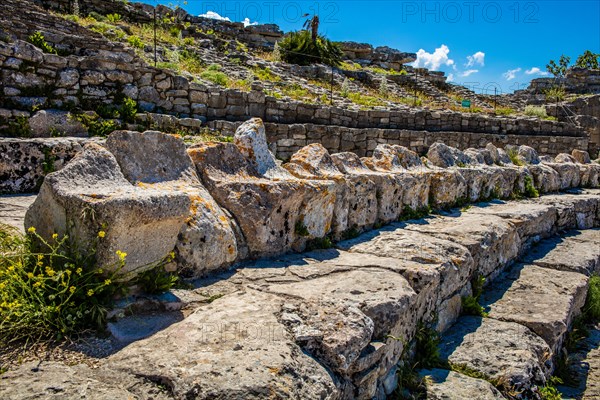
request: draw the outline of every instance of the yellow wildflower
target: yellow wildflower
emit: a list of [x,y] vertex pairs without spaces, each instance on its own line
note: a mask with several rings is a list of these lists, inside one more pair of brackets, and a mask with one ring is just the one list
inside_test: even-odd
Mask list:
[[34,283],[34,285],[32,286],[36,287],[40,287],[41,286],[41,282],[37,281],[39,282]]
[[113,282],[109,279],[107,279],[104,281],[104,285],[107,286],[111,284]]
[[88,298],[89,297],[92,297],[94,294],[94,290],[90,289],[89,289],[87,293]]
[[28,233],[34,234],[35,232],[36,234],[36,228],[32,226],[29,228],[28,229]]
[[27,272],[27,276],[29,279],[33,279],[34,278],[34,274],[30,272],[28,274]]
[[58,238],[58,234],[55,233],[52,235],[52,239],[56,240]]
[[127,253],[125,252],[123,252],[119,250],[118,251],[117,249],[116,254],[122,262],[123,261],[124,261],[127,255]]
[[11,266],[8,267],[8,271],[10,272],[14,272],[15,268],[12,264]]
[[82,271],[82,268],[77,268],[75,272],[76,272],[77,275],[81,275]]
[[106,232],[101,230],[101,231],[98,232],[98,237],[100,238],[104,238],[106,234]]
[[46,267],[45,270],[46,274],[51,277],[55,275],[55,271],[49,267]]
[[76,287],[75,286],[71,286],[70,288],[69,286],[69,292],[72,294],[76,291]]
[[70,277],[72,273],[72,270],[68,269],[65,271],[67,275],[68,276]]

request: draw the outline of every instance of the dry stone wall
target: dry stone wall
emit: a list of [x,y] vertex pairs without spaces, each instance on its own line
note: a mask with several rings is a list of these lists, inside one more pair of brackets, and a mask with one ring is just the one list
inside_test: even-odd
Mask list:
[[[0,114],[3,125],[20,117],[29,117],[31,108],[69,108],[80,106],[85,109],[93,109],[101,104],[118,103],[125,97],[134,98],[143,110],[205,120],[243,121],[258,116],[267,122],[290,124],[307,123],[355,128],[373,128],[484,133],[510,135],[547,135],[585,137],[585,131],[566,122],[542,121],[530,118],[489,117],[484,115],[422,109],[401,108],[394,110],[349,110],[322,104],[307,104],[291,101],[281,101],[264,93],[260,84],[255,84],[249,93],[190,82],[188,78],[148,66],[130,49],[107,40],[98,34],[90,32],[75,23],[46,13],[35,7],[23,8],[18,0],[7,0],[0,4],[0,23],[14,27],[0,37],[0,70],[4,85],[0,105]],[[47,54],[23,40],[36,31],[42,31],[48,41],[67,56]]]

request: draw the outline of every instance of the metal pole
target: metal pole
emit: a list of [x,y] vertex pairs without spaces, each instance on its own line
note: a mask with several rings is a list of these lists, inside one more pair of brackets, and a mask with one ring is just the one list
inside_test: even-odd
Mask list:
[[495,86],[494,91],[495,91],[494,98],[494,109],[496,109],[497,105],[497,89]]
[[331,83],[330,100],[330,105],[333,105],[333,95],[334,77],[334,68],[332,64],[331,69]]
[[157,13],[156,11],[157,5],[155,5],[154,10],[154,65],[156,68],[157,64]]
[[415,85],[414,100],[414,104],[412,105],[416,106],[417,100],[417,95],[418,77],[418,69],[415,68]]

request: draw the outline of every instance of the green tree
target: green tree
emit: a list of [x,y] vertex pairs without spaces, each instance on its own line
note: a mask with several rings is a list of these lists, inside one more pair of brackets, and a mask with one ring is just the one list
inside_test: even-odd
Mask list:
[[563,78],[566,73],[569,67],[570,57],[561,54],[558,64],[553,60],[550,60],[549,64],[546,67],[547,71],[553,74],[557,78]]
[[586,50],[583,54],[578,57],[574,66],[578,68],[591,69],[599,69],[599,64],[600,54],[596,54],[589,50]]

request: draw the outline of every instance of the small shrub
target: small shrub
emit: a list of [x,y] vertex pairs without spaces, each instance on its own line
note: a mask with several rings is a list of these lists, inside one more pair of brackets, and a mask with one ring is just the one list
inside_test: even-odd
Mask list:
[[507,116],[513,114],[516,112],[513,108],[507,107],[498,107],[495,109],[495,113],[496,115]]
[[[55,234],[50,241],[46,241],[37,234],[34,228],[29,228],[27,237],[23,237],[6,226],[0,226],[0,342],[4,344],[20,340],[36,340],[54,338],[62,338],[90,329],[102,329],[106,320],[106,310],[117,293],[122,292],[123,287],[118,281],[120,269],[125,265],[126,253],[118,252],[120,261],[109,272],[94,268],[95,251],[88,254],[79,254],[70,247],[67,235],[61,238]],[[96,240],[102,240],[104,232],[100,231]]]
[[384,77],[383,77],[380,82],[379,91],[380,96],[386,98],[388,97],[389,91],[387,83],[387,79]]
[[122,119],[127,122],[131,123],[135,121],[135,117],[137,113],[137,103],[133,99],[126,97],[123,102],[119,109],[119,113]]
[[525,115],[538,117],[541,118],[547,118],[548,116],[545,107],[541,106],[527,105],[525,108],[524,113]]
[[554,86],[550,88],[545,90],[544,93],[547,101],[549,102],[562,101],[566,98],[566,92],[564,88],[565,87],[558,86]]
[[329,237],[324,237],[322,238],[316,238],[308,241],[306,247],[306,251],[311,251],[321,249],[328,249],[333,247],[333,243]]
[[116,13],[112,14],[110,14],[106,15],[106,18],[109,22],[114,24],[119,22],[122,20],[122,16],[120,14]]
[[[143,292],[150,294],[160,294],[168,291],[177,285],[179,278],[176,274],[166,271],[163,265],[160,265],[155,268],[141,273],[136,280],[136,283],[142,288]],[[174,255],[172,252],[167,261],[169,262],[173,259]]]
[[340,94],[342,97],[347,98],[349,93],[349,82],[348,78],[345,78],[342,84]]
[[439,349],[440,339],[439,333],[434,329],[421,323],[419,323],[415,337],[416,342],[415,353],[415,361],[419,368],[435,368],[439,366],[441,361]]
[[106,137],[115,130],[119,129],[120,125],[115,121],[110,119],[104,120],[95,115],[79,114],[74,116],[75,119],[83,124],[88,130],[88,135],[93,136]]
[[302,218],[301,218],[296,222],[295,227],[295,233],[300,236],[304,237],[309,236],[310,233],[309,232],[306,226],[305,226]]
[[46,42],[44,35],[39,31],[35,32],[35,33],[28,37],[28,41],[35,46],[39,48],[45,53],[54,54],[58,54],[57,50]]
[[318,34],[316,41],[312,40],[311,32],[304,30],[288,33],[279,43],[282,59],[289,63],[301,65],[307,65],[321,63],[335,66],[340,64],[343,54],[340,46]]
[[277,41],[274,46],[274,48],[272,54],[272,61],[277,62],[281,61],[282,57],[281,54],[281,50],[279,44],[279,42]]
[[543,388],[540,388],[539,392],[542,400],[562,400],[563,397],[556,387],[556,385],[563,384],[562,380],[557,377],[550,377]]
[[461,298],[462,315],[470,315],[475,316],[486,317],[489,315],[483,310],[485,309],[481,306],[476,298],[472,296],[466,296]]
[[515,148],[509,148],[505,150],[507,154],[513,164],[519,166],[524,166],[525,162],[519,157],[518,152]]
[[360,231],[354,226],[353,227],[347,230],[342,233],[341,238],[343,240],[348,240],[353,239],[359,236],[360,235]]
[[107,20],[108,19],[104,16],[94,11],[93,11],[88,14],[88,17],[100,22],[103,22]]
[[600,276],[594,275],[590,277],[587,297],[583,312],[587,319],[591,321],[600,321]]
[[229,81],[228,77],[222,72],[221,72],[217,70],[211,70],[209,66],[209,69],[201,73],[201,78],[212,82],[218,85],[223,86],[227,86]]
[[413,220],[420,219],[425,217],[431,213],[431,209],[427,206],[418,209],[414,209],[408,205],[405,205],[399,219],[400,221],[409,220]]
[[140,37],[135,35],[130,35],[127,40],[130,45],[135,48],[142,49],[145,47],[144,43]]
[[529,176],[526,176],[524,180],[524,193],[525,197],[531,198],[535,198],[539,197],[539,193],[537,189],[535,187],[533,183],[533,179]]
[[24,116],[19,116],[13,121],[9,121],[8,128],[6,132],[7,136],[18,137],[22,137],[26,138],[31,136],[31,129],[29,123],[29,119]]
[[254,68],[253,71],[254,76],[261,81],[279,82],[282,79],[277,75],[276,75],[271,71],[269,67],[264,67],[266,68]]

